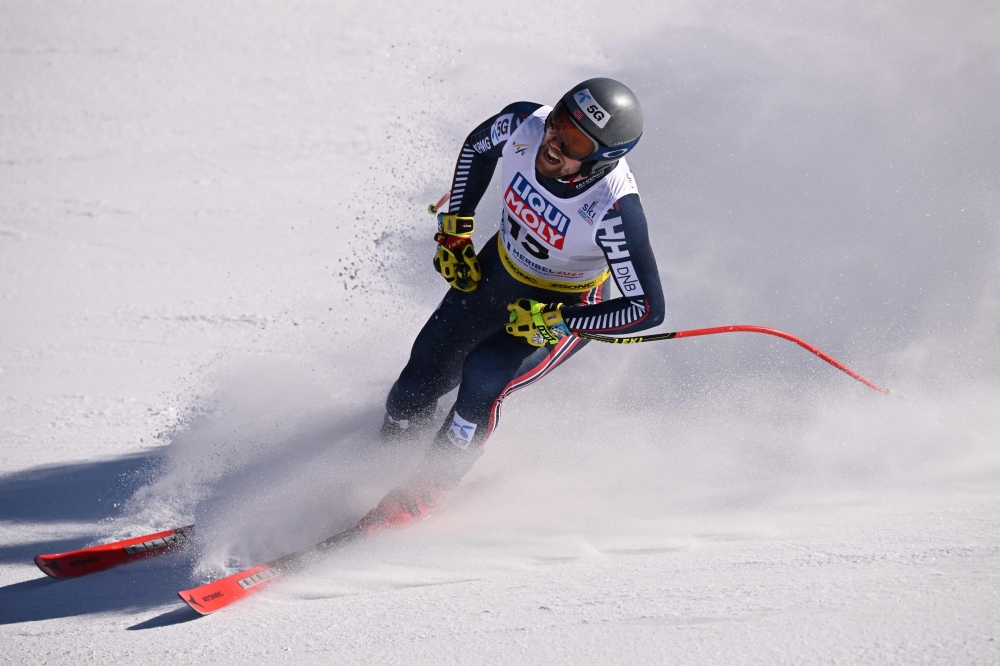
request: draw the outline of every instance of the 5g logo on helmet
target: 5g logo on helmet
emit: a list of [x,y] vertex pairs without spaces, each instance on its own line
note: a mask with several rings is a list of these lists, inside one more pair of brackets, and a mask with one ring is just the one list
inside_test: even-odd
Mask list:
[[574,99],[582,111],[599,127],[603,129],[611,116],[596,100],[591,94],[589,89],[585,88],[574,93]]

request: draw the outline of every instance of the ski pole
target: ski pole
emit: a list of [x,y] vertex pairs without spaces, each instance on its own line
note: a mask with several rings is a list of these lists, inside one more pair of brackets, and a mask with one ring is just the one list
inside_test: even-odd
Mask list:
[[734,332],[748,332],[766,334],[785,339],[798,345],[865,385],[884,394],[894,397],[899,397],[897,391],[881,387],[832,357],[801,339],[779,330],[764,327],[748,325],[733,325],[717,327],[664,333],[645,336],[615,337],[579,332],[574,333],[581,338],[615,344],[632,344],[660,340],[666,340]]
[[448,191],[440,199],[437,204],[430,204],[428,207],[428,211],[432,214],[436,214],[450,197],[452,192]]

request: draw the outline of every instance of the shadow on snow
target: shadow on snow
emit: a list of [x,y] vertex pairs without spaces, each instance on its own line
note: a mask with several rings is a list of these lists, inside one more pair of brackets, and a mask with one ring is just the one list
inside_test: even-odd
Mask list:
[[150,629],[173,625],[187,622],[201,618],[202,616],[185,604],[184,606],[171,610],[140,623],[131,626],[126,629],[131,631]]
[[[176,592],[198,582],[191,579],[189,558],[178,552],[153,561],[132,563],[128,566],[75,579],[55,580],[44,576],[0,587],[0,625],[60,618],[113,611],[136,611],[161,607],[172,602],[180,603]],[[65,522],[97,522],[117,513],[116,506],[124,503],[155,469],[161,457],[161,451],[147,452],[105,460],[42,467],[0,476],[0,521]],[[0,564],[30,564],[37,554],[63,552],[85,547],[99,541],[103,535],[95,529],[93,533],[62,539],[54,539],[0,546]],[[140,629],[164,626],[192,618],[183,614],[170,612],[129,628]]]
[[162,458],[160,450],[98,461],[47,466],[0,476],[0,521],[67,522],[99,521],[116,512],[115,507],[125,502],[155,469]]
[[[191,576],[190,559],[178,553],[165,555],[157,562],[141,562],[75,579],[58,580],[42,577],[0,587],[0,625],[62,618],[114,611],[118,612],[139,611],[161,607],[173,603],[181,604],[176,591],[198,584]],[[151,628],[186,621],[183,614],[175,614],[173,610],[168,613],[131,627],[137,629]]]

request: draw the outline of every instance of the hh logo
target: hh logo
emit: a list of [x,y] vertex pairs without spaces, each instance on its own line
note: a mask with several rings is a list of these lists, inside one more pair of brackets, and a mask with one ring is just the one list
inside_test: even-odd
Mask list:
[[562,249],[570,218],[554,206],[519,173],[517,173],[504,195],[504,203],[514,217],[537,234],[542,241],[556,249]]

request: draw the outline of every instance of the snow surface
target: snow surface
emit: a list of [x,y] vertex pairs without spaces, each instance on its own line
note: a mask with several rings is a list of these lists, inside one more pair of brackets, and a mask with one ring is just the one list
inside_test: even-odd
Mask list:
[[[1000,664],[1000,286],[1000,13],[993,2],[538,3],[88,2],[5,0],[0,18],[0,663],[371,663]],[[506,401],[504,420],[475,469],[429,520],[334,556],[231,609],[197,620],[174,592],[322,538],[358,519],[420,453],[371,449],[384,396],[445,285],[430,267],[432,221],[423,209],[447,188],[459,143],[470,128],[511,100],[553,101],[567,86],[596,74],[621,78],[643,101],[648,127],[630,162],[639,182],[667,296],[667,330],[740,323],[768,325],[799,335],[907,398],[886,400],[784,341],[736,334],[628,347],[591,346],[553,376]],[[31,557],[197,520],[201,547],[74,581],[49,581],[32,565]],[[481,205],[479,242],[492,234],[499,197],[493,189]]]

